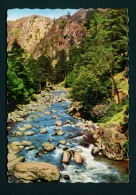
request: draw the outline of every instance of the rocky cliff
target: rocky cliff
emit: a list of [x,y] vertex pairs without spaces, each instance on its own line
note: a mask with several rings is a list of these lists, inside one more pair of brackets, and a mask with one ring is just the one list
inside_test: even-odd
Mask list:
[[46,35],[51,28],[53,23],[52,19],[49,18],[36,15],[31,15],[33,16],[25,17],[21,18],[15,21],[8,21],[7,24],[7,42],[8,46],[7,50],[9,51],[14,40],[18,40],[17,41],[23,49],[25,49],[28,53],[32,53],[34,49],[43,37],[46,36]]
[[7,42],[8,46],[7,50],[9,51],[14,40],[17,40],[21,47],[31,54],[36,58],[40,56],[41,54],[45,54],[53,58],[57,58],[57,52],[63,49],[65,49],[67,53],[69,48],[69,47],[73,45],[77,46],[80,45],[82,38],[86,35],[87,31],[85,25],[84,25],[86,21],[92,17],[93,13],[95,10],[91,8],[89,9],[81,9],[71,16],[69,15],[65,15],[55,20],[56,19],[53,20],[49,18],[36,15],[33,15],[28,17],[24,17],[15,21],[8,21],[7,24]]

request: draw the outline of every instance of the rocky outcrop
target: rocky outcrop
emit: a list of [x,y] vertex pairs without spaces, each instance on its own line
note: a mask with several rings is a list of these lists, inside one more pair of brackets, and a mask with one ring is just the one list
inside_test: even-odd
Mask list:
[[[92,123],[91,126],[96,128],[86,128],[86,130],[83,130],[84,143],[89,143],[94,144],[94,147],[92,149],[92,155],[102,155],[110,159],[115,160],[123,160],[124,158],[124,150],[123,146],[126,141],[127,141],[125,135],[121,133],[118,132],[119,126],[120,125],[114,124],[106,125],[102,127],[99,127],[96,123],[95,126],[92,126]],[[82,143],[81,143],[82,145],[84,144]]]
[[24,163],[19,163],[15,165],[14,170],[14,176],[19,179],[34,181],[41,180],[50,181],[59,181],[60,175],[59,168],[58,170],[57,166],[44,162],[22,162]]
[[32,53],[36,46],[44,36],[48,33],[51,28],[53,23],[52,19],[49,18],[36,15],[31,15],[33,16],[24,17],[12,22],[13,23],[8,23],[7,28],[8,37],[7,35],[8,52],[11,48],[12,44],[14,40],[17,40],[18,44],[29,53]]
[[23,157],[17,157],[17,155],[13,154],[8,154],[8,161],[7,166],[8,168],[8,172],[12,172],[14,168],[15,164],[20,163],[18,162],[22,162],[26,159]]
[[8,149],[9,155],[10,153],[15,154],[21,151],[24,147],[21,142],[15,141],[12,142],[12,143],[8,145]]
[[[69,107],[67,111],[70,115],[74,115],[76,119],[77,118],[80,116],[80,112],[83,107],[82,103],[80,102],[73,102]],[[76,114],[78,111],[78,115]]]

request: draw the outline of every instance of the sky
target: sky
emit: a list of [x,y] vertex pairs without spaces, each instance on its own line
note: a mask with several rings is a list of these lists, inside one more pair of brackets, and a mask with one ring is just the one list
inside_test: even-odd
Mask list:
[[26,9],[28,8],[24,9],[20,9],[16,8],[14,9],[9,9],[7,12],[7,20],[16,20],[20,18],[32,15],[39,15],[48,17],[52,19],[56,18],[54,19],[56,19],[63,15],[65,15],[69,12],[70,12],[72,16],[76,11],[77,13],[78,9]]

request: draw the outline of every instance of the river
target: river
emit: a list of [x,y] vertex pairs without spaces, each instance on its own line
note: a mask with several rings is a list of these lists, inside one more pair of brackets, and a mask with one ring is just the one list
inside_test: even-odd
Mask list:
[[[67,97],[68,93],[64,90],[60,90],[53,92],[47,92],[52,95],[53,93],[54,97],[58,97],[63,94],[67,100],[62,102],[52,103],[46,110],[39,112],[33,112],[27,115],[24,121],[15,124],[11,130],[8,135],[8,140],[9,144],[14,141],[22,141],[25,139],[32,142],[36,148],[32,150],[29,150],[29,147],[25,147],[22,151],[18,153],[18,156],[25,156],[25,161],[32,162],[30,161],[47,162],[55,165],[59,168],[61,175],[60,182],[69,182],[73,183],[78,182],[85,183],[90,182],[97,183],[101,182],[108,183],[121,183],[128,182],[128,176],[126,172],[126,163],[122,161],[114,161],[107,159],[103,157],[92,157],[91,152],[93,146],[92,144],[87,148],[80,145],[79,142],[84,138],[80,135],[76,136],[81,132],[82,128],[75,126],[76,123],[80,121],[69,115],[66,111],[71,102]],[[76,164],[71,158],[69,165],[61,163],[62,156],[64,147],[71,149],[80,153],[84,160],[84,164]],[[12,136],[13,131],[17,131],[22,125],[28,123],[34,127],[31,129],[35,134],[31,136],[13,137]],[[56,149],[50,152],[43,154],[39,157],[36,157],[35,154],[41,149],[43,143],[48,141],[55,145]],[[59,136],[54,136],[55,120],[61,120],[63,124],[62,129],[65,135]],[[46,128],[47,132],[46,134],[40,134],[39,131],[42,128]],[[66,145],[58,144],[60,140],[66,140]],[[64,124],[68,120],[73,121],[73,125],[68,124]],[[68,180],[64,180],[64,175],[69,175],[70,179]],[[44,113],[48,111],[52,113],[49,116]],[[51,116],[58,116],[56,119]],[[52,110],[56,110],[56,112],[51,112]]]

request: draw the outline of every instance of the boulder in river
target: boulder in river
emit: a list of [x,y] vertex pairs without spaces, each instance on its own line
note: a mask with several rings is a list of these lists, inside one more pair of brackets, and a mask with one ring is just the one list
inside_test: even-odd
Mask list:
[[62,126],[62,121],[56,121],[55,124],[57,126]]
[[99,153],[99,147],[94,146],[92,149],[92,154],[95,155]]
[[32,144],[32,142],[25,140],[24,140],[21,142],[22,146],[31,146]]
[[49,152],[50,151],[54,150],[55,148],[55,146],[54,145],[49,143],[50,142],[46,142],[42,144],[42,145],[45,150]]
[[23,127],[27,129],[31,129],[32,127],[32,125],[30,124],[24,124]]
[[43,134],[47,133],[47,130],[45,128],[41,128],[43,129],[40,129],[40,133]]
[[64,132],[62,130],[58,130],[57,132],[56,130],[56,134],[60,136],[64,135]]
[[47,111],[46,113],[45,111],[45,115],[51,115],[51,112]]
[[64,175],[63,179],[64,178],[66,180],[70,180],[70,179],[69,175]]
[[57,110],[52,110],[53,113],[57,112],[55,111]]
[[60,144],[65,145],[66,143],[66,141],[64,140],[60,140],[59,144],[60,142]]
[[74,161],[78,164],[83,164],[83,162],[84,162],[82,157],[79,153],[75,151],[74,154],[74,158],[73,156]]
[[47,181],[59,181],[60,175],[60,173],[58,167],[54,165],[44,162],[20,162],[22,163],[17,163],[14,168],[14,176],[19,179],[23,179],[27,180],[34,181],[41,179]]
[[23,127],[21,127],[17,129],[19,130],[17,131],[26,131],[27,129]]
[[12,135],[12,137],[19,137],[23,136],[23,133],[20,131],[14,131]]
[[69,152],[68,151],[64,151],[63,154],[62,159],[62,163],[64,163],[69,164],[69,163],[71,156]]
[[34,132],[30,131],[28,131],[24,133],[25,136],[29,136],[34,135]]
[[31,150],[36,149],[36,146],[32,145],[27,149]]

